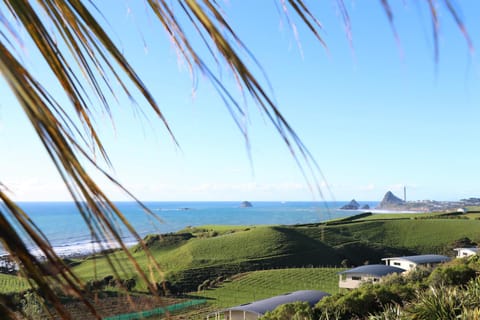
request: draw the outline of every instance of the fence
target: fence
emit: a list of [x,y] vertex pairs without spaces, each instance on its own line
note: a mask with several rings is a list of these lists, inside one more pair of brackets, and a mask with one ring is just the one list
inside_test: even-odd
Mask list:
[[199,300],[191,300],[184,302],[171,305],[165,307],[161,307],[150,310],[139,312],[125,314],[108,317],[103,320],[131,320],[142,319],[158,315],[162,315],[166,313],[173,313],[191,307],[207,303],[205,299]]

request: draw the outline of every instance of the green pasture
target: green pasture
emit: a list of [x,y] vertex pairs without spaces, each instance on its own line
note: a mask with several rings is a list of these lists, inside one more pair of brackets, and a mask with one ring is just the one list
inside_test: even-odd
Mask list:
[[[168,273],[176,272],[187,269],[206,267],[244,262],[250,259],[262,259],[283,254],[287,251],[292,250],[299,244],[289,240],[283,233],[274,231],[271,227],[257,227],[239,232],[229,233],[212,237],[195,237],[181,244],[163,247],[152,246],[151,252],[162,269]],[[73,269],[84,279],[101,278],[112,273],[106,257],[99,257],[86,260]],[[136,274],[128,261],[125,254],[120,251],[110,256],[123,277],[128,277]],[[148,268],[149,262],[143,250],[132,253],[142,268]]]
[[190,233],[194,235],[200,235],[211,232],[216,232],[219,234],[227,234],[236,232],[240,231],[244,231],[253,228],[255,228],[255,226],[248,226],[228,225],[205,225],[201,226],[193,227],[188,227],[177,232],[180,233],[186,233],[186,232]]
[[[221,276],[229,277],[233,275],[249,271],[276,268],[350,266],[361,265],[365,263],[380,263],[383,257],[402,255],[437,253],[454,255],[450,245],[460,239],[466,237],[480,243],[480,220],[476,218],[476,213],[469,213],[460,217],[448,218],[442,216],[427,218],[422,214],[386,214],[390,218],[385,220],[384,215],[375,215],[332,224],[318,224],[291,226],[205,226],[186,229],[171,235],[165,235],[159,240],[152,239],[149,244],[151,254],[160,266],[161,274],[150,268],[151,263],[143,250],[137,247],[131,248],[131,253],[143,270],[156,281],[167,280],[178,286],[180,293],[195,290],[203,281]],[[116,269],[120,278],[125,279],[133,278],[137,280],[136,291],[145,291],[146,287],[124,253],[119,251],[106,256],[91,256],[81,260],[72,270],[84,281],[103,278],[109,275],[113,275],[112,266]],[[20,291],[28,288],[26,282],[16,276],[0,275],[0,292]]]
[[373,213],[373,214],[367,217],[361,218],[357,220],[360,221],[382,220],[385,220],[409,219],[421,218],[430,217],[436,217],[440,215],[440,213]]
[[[436,217],[425,219],[419,219],[417,214],[388,214],[389,219],[384,219],[382,214],[379,219],[373,219],[376,215],[343,223],[293,226],[261,226],[251,227],[207,226],[194,228],[193,238],[178,242],[160,242],[151,246],[151,252],[160,266],[166,279],[176,282],[180,282],[188,288],[195,288],[200,283],[217,275],[230,275],[252,270],[276,268],[310,266],[340,266],[342,261],[346,262],[350,265],[360,265],[366,262],[373,263],[381,262],[381,258],[389,256],[434,253],[451,254],[449,247],[456,240],[467,237],[474,241],[480,242],[480,220],[470,219]],[[85,260],[73,269],[83,279],[100,279],[112,273],[106,257],[98,257]],[[124,253],[118,252],[111,255],[121,278],[139,278]],[[143,250],[137,250],[133,254],[141,267],[149,273],[149,262]],[[140,282],[136,288],[143,291],[144,287]],[[163,279],[160,274],[153,275],[158,279]],[[406,215],[412,218],[403,219]],[[184,234],[188,229],[180,231]]]
[[0,294],[7,294],[17,292],[24,291],[30,288],[30,286],[27,280],[16,275],[0,274]]
[[338,292],[338,277],[337,273],[344,270],[340,268],[293,268],[291,269],[284,269],[257,271],[239,275],[230,281],[223,283],[215,288],[200,291],[192,294],[196,296],[206,298],[215,309],[229,307],[295,291],[302,290],[320,290],[333,294]]

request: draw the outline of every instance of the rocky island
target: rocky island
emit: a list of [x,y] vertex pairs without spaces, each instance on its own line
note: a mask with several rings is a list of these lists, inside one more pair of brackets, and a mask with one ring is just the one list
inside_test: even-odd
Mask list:
[[359,203],[354,199],[352,199],[349,203],[345,205],[340,208],[342,210],[358,210],[360,207]]
[[246,208],[253,207],[253,205],[248,201],[243,201],[242,203],[241,201],[240,207],[242,208]]
[[393,194],[390,190],[384,196],[382,200],[378,206],[377,205],[376,209],[385,210],[393,210],[402,209],[406,204],[406,202]]

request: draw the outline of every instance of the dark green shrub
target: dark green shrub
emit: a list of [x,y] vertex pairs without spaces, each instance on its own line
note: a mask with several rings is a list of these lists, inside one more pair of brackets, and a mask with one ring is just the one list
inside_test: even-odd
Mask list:
[[94,291],[100,291],[104,289],[105,285],[104,281],[102,280],[90,280],[86,282],[85,287],[86,290],[91,292]]
[[25,293],[21,301],[21,305],[20,312],[28,319],[36,320],[37,319],[45,319],[44,312],[45,308],[44,304],[45,302],[43,298],[33,291],[30,291]]
[[471,268],[465,264],[460,264],[456,265],[450,265],[437,267],[431,274],[428,279],[429,285],[438,285],[442,284],[449,285],[464,285],[470,280],[475,277],[476,273],[474,269]]
[[368,320],[400,320],[405,319],[404,312],[399,304],[389,304],[385,306],[384,306],[383,310],[374,314],[370,314],[368,317]]
[[103,279],[103,281],[104,285],[109,285],[110,283],[114,278],[114,276],[112,275],[107,275],[109,276],[105,276]]
[[403,275],[405,278],[406,282],[411,283],[422,283],[429,277],[433,270],[433,267],[427,266],[417,266],[417,267],[411,270],[407,273]]
[[453,287],[440,286],[436,287],[432,286],[429,290],[419,291],[416,298],[406,307],[406,311],[411,315],[411,318],[421,320],[444,319],[457,319],[457,316],[461,314],[462,304],[461,293],[457,288]]
[[323,298],[315,307],[321,319],[344,319],[361,318],[373,313],[381,311],[385,305],[395,303],[401,305],[406,301],[410,300],[415,294],[415,290],[412,284],[395,283],[393,280],[391,284],[385,285],[381,284],[373,285],[364,285],[357,289],[331,296]]
[[177,288],[169,281],[165,280],[156,284],[157,288],[158,291],[157,291],[160,296],[167,296],[172,295],[177,293]]
[[127,291],[132,291],[133,289],[136,285],[136,280],[132,278],[130,279],[128,279],[124,281],[124,285]]
[[315,318],[314,312],[308,303],[304,302],[294,302],[296,303],[291,303],[278,306],[275,310],[268,312],[262,317],[259,319],[268,320],[314,320]]

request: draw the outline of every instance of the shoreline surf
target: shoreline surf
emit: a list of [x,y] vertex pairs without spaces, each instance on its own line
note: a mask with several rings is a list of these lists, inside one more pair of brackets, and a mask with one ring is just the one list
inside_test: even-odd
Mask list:
[[[117,205],[134,227],[142,238],[149,234],[176,232],[189,226],[214,225],[289,225],[320,222],[349,216],[358,213],[354,211],[337,210],[343,202],[277,202],[253,202],[253,208],[240,208],[240,202],[228,202],[144,202],[147,206],[164,223],[159,223],[155,218],[148,215],[135,202],[119,202]],[[59,256],[66,257],[74,257],[87,255],[101,250],[102,246],[91,239],[88,229],[75,207],[74,203],[68,202],[19,202],[22,209],[29,213],[35,223],[45,234]],[[120,232],[124,241],[130,246],[136,244],[135,238],[124,228],[119,228]],[[106,246],[102,249],[113,249],[118,248],[118,244],[102,242]],[[0,247],[0,256],[7,253]],[[33,253],[39,251],[30,244]],[[361,202],[371,205],[375,202]]]

